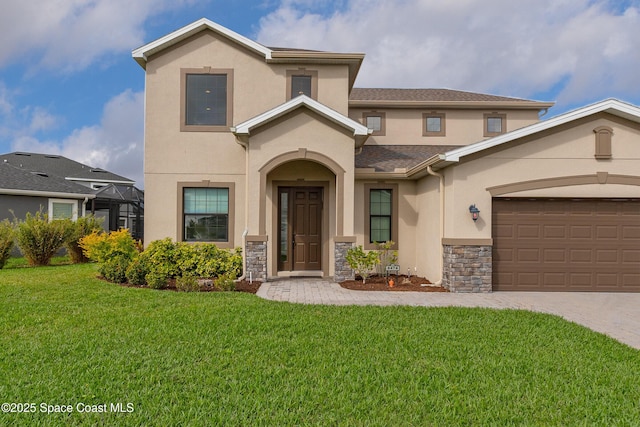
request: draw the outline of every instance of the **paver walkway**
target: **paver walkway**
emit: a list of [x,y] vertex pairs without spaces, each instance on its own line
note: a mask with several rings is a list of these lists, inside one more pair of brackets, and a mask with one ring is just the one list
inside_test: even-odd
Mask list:
[[309,304],[342,305],[400,305],[434,307],[453,306],[522,309],[557,315],[612,337],[635,348],[640,349],[640,293],[550,292],[499,292],[486,294],[470,293],[387,292],[373,291],[355,291],[342,288],[336,283],[326,280],[305,278],[272,281],[262,284],[257,295],[270,300]]

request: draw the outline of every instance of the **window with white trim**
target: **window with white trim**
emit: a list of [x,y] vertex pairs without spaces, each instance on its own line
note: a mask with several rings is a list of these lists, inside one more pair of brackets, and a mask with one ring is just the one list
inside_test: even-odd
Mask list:
[[48,216],[50,221],[53,220],[66,219],[77,220],[78,214],[78,203],[76,200],[56,199],[49,199],[48,206]]

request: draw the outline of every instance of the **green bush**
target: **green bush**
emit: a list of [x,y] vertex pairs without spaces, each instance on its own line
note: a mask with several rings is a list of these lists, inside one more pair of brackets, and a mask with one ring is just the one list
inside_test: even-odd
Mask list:
[[86,257],[93,261],[103,263],[112,258],[122,256],[126,258],[130,261],[134,259],[139,253],[137,248],[137,244],[126,229],[122,229],[108,233],[100,232],[94,232],[79,239],[79,245],[83,250]]
[[197,251],[198,259],[196,274],[200,277],[217,277],[226,273],[232,273],[234,278],[238,276],[242,273],[242,253],[240,248],[237,248],[233,251],[220,249],[214,244],[200,244]]
[[146,279],[146,275],[150,272],[149,268],[148,263],[142,256],[138,256],[132,260],[128,267],[126,271],[126,276],[128,283],[138,286],[143,286],[147,285]]
[[33,215],[27,213],[23,221],[16,220],[17,225],[16,230],[16,238],[20,249],[30,265],[35,266],[41,266],[48,265],[50,260],[68,239],[71,233],[72,223],[70,220],[57,220],[49,221],[48,216],[41,211]]
[[157,289],[162,289],[166,288],[168,280],[168,276],[164,273],[159,271],[150,271],[146,276],[146,280],[147,284],[150,288]]
[[386,242],[374,242],[376,249],[378,253],[379,262],[377,266],[377,272],[380,276],[386,274],[386,267],[392,264],[397,264],[398,260],[398,250],[392,250],[392,248],[396,243],[392,241],[388,241]]
[[224,273],[217,277],[214,281],[214,286],[222,291],[235,291],[235,284],[234,280],[236,277],[234,273],[228,272],[230,273]]
[[107,280],[114,283],[125,283],[127,279],[126,273],[131,261],[128,257],[123,255],[118,255],[120,256],[115,256],[107,260],[99,266],[99,271],[101,275]]
[[78,218],[75,222],[72,223],[70,233],[68,239],[64,245],[73,263],[84,263],[89,261],[89,258],[85,254],[79,243],[82,238],[91,234],[102,230],[102,226],[103,218],[97,218],[92,215],[86,215],[88,216]]
[[150,243],[146,250],[141,255],[141,256],[153,271],[163,274],[167,278],[174,278],[180,276],[180,258],[179,260],[180,251],[178,248],[178,244],[174,243],[169,237],[161,240],[157,240]]
[[8,220],[6,219],[0,222],[0,269],[2,269],[10,256],[11,252],[15,242],[15,232],[14,225]]
[[351,248],[347,251],[346,260],[349,265],[356,273],[362,277],[363,283],[365,283],[366,279],[371,273],[375,266],[380,262],[378,253],[375,251],[364,252],[363,247],[360,245]]
[[176,278],[176,288],[178,291],[189,292],[196,292],[200,290],[200,287],[197,280],[195,276],[187,274],[183,276]]

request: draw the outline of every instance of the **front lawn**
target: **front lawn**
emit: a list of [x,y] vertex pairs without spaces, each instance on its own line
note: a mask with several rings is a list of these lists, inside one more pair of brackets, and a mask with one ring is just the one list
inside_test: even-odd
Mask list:
[[[239,293],[182,293],[122,287],[97,280],[95,264],[9,269],[0,270],[0,401],[35,404],[35,413],[0,413],[0,425],[421,425],[640,425],[640,352],[590,330],[549,315],[520,311],[456,308],[308,306],[264,301],[254,295]],[[43,414],[48,405],[71,405],[71,413]],[[86,409],[107,412],[79,413]]]

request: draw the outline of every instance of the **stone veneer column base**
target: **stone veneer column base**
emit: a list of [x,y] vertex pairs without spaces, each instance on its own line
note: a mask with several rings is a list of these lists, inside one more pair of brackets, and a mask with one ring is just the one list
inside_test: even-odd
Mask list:
[[334,256],[335,258],[335,263],[334,282],[341,282],[347,280],[351,280],[355,279],[355,273],[350,267],[346,260],[347,251],[353,247],[354,243],[350,242],[335,242]]
[[266,282],[267,278],[267,241],[248,240],[245,247],[246,253],[245,255],[246,259],[246,277],[249,278],[249,273],[251,272],[253,280]]
[[492,245],[443,245],[443,279],[442,286],[452,292],[467,292],[486,293],[492,291]]

